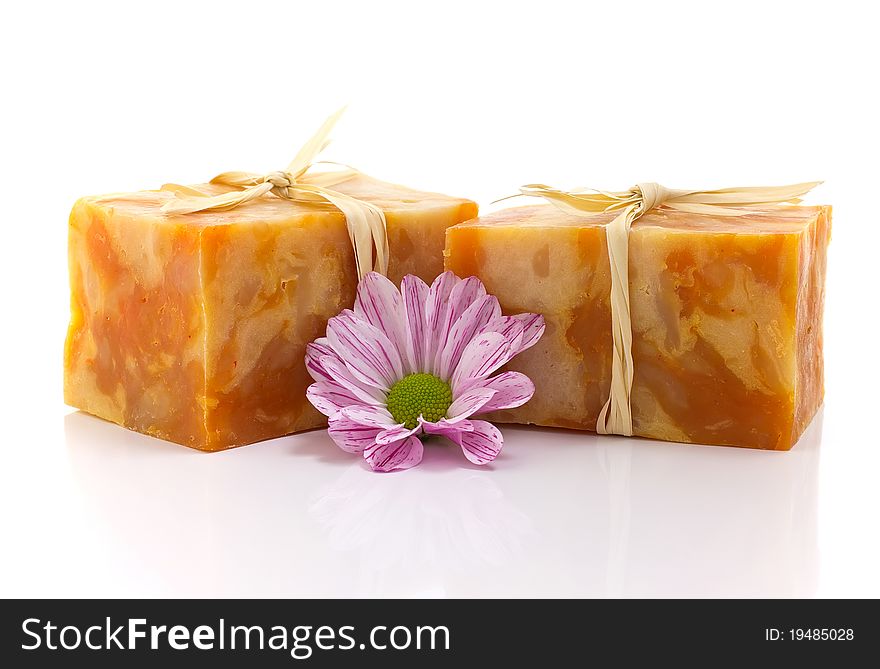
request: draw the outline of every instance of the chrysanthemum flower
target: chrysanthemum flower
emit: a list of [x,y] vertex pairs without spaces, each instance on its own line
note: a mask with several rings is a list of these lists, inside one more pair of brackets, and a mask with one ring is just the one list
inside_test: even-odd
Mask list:
[[500,431],[488,421],[470,419],[473,415],[522,405],[532,397],[535,386],[525,374],[510,371],[490,376],[520,352],[534,345],[544,332],[544,317],[536,314],[502,315],[497,299],[489,294],[476,276],[461,280],[449,271],[438,277],[430,287],[415,275],[404,276],[400,290],[383,276],[370,272],[359,284],[353,311],[347,309],[328,321],[326,336],[308,345],[305,365],[316,382],[307,389],[308,400],[329,419],[329,435],[342,450],[362,454],[373,470],[386,471],[411,468],[423,458],[422,436],[440,434],[460,446],[468,460],[481,466],[495,459],[504,444]]

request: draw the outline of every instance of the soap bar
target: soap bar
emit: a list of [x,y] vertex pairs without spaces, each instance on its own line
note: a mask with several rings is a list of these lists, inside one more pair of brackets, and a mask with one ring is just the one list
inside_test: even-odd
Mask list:
[[[636,221],[629,236],[629,289],[633,337],[634,376],[631,399],[635,435],[663,440],[781,450],[791,449],[823,401],[823,353],[822,322],[827,245],[830,237],[831,207],[789,206],[730,218],[656,209]],[[608,397],[611,374],[610,270],[604,227],[614,214],[574,215],[548,205],[509,208],[448,229],[445,266],[460,276],[477,275],[507,313],[538,312],[545,316],[546,331],[539,343],[510,362],[508,368],[526,373],[535,383],[536,393],[526,405],[492,415],[493,420],[590,430],[595,430],[598,414]]]
[[[305,391],[311,380],[304,366],[305,344],[324,334],[327,319],[353,304],[357,280],[353,253],[343,214],[330,205],[294,203],[268,194],[231,210],[167,216],[159,208],[174,195],[164,190],[84,198],[75,203],[69,220],[69,261],[71,292],[71,319],[65,347],[65,400],[69,405],[134,430],[203,450],[219,450],[325,425],[327,420],[306,401]],[[420,192],[360,175],[336,185],[333,189],[377,205],[385,211],[390,249],[389,276],[395,283],[410,272],[430,283],[442,270],[445,228],[475,216],[478,208],[469,200]],[[229,187],[206,185],[196,187],[209,195],[225,192]]]

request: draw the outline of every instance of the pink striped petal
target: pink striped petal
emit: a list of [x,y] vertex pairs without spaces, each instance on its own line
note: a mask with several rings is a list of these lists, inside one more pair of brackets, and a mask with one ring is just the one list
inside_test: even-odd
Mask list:
[[489,375],[508,361],[512,356],[512,349],[508,340],[498,332],[487,332],[478,335],[470,342],[463,352],[459,363],[452,376],[452,390],[456,395],[466,390],[474,381]]
[[407,353],[411,366],[411,370],[415,372],[423,372],[427,369],[426,358],[427,335],[426,320],[426,303],[430,289],[425,282],[415,275],[407,275],[402,279],[401,288],[406,319],[407,345]]
[[407,438],[386,444],[375,443],[364,450],[364,457],[373,470],[385,472],[396,470],[404,470],[416,466],[423,458],[423,446],[421,440],[414,435]]
[[516,353],[517,354],[531,347],[538,342],[543,335],[545,330],[545,322],[544,317],[540,314],[524,313],[513,316],[513,318],[521,321],[523,325],[522,338]]
[[354,396],[358,398],[362,404],[384,404],[387,395],[381,390],[358,381],[346,365],[334,354],[322,356],[320,360],[320,365],[331,377],[334,383],[341,386]]
[[461,440],[460,444],[463,452],[467,459],[473,463],[479,465],[487,464],[495,459],[503,447],[503,439],[499,430],[489,422],[480,420],[469,421],[473,424],[473,431],[460,433]]
[[497,332],[505,336],[512,344],[515,350],[515,355],[533,346],[544,333],[545,325],[543,317],[539,314],[524,313],[513,316],[502,316],[493,320],[483,328],[482,332]]
[[478,388],[483,388],[495,390],[495,395],[478,411],[482,413],[494,410],[514,408],[526,403],[534,395],[535,387],[530,378],[520,372],[508,371],[486,380],[468,392],[473,392]]
[[326,416],[331,416],[348,406],[362,403],[360,399],[338,384],[330,381],[322,381],[310,385],[306,391],[307,398],[316,409]]
[[386,391],[403,376],[402,362],[396,348],[384,333],[374,326],[359,318],[351,311],[346,309],[337,316],[330,319],[327,328],[327,337],[333,349],[359,381]]
[[325,355],[330,355],[337,357],[335,353],[330,346],[325,336],[307,344],[306,350],[305,363],[308,372],[316,382],[325,381],[335,381],[334,377],[328,372],[320,362],[320,358]]
[[440,375],[442,353],[451,339],[453,327],[475,301],[486,295],[485,287],[477,277],[471,276],[458,282],[450,293],[447,308],[436,327],[432,329],[434,336],[432,349],[434,356],[434,373]]
[[471,304],[453,325],[445,346],[440,354],[437,368],[439,377],[447,379],[455,369],[467,344],[472,340],[476,333],[480,332],[489,323],[500,317],[501,310],[496,297],[489,295],[483,295]]
[[331,438],[342,450],[352,453],[361,453],[369,446],[375,443],[376,436],[382,431],[374,427],[362,425],[353,421],[340,412],[330,418],[329,422],[328,433]]
[[447,271],[439,275],[432,284],[428,293],[425,306],[425,367],[424,372],[434,373],[434,361],[438,347],[438,332],[445,320],[452,291],[461,280],[451,272]]
[[407,438],[412,435],[420,433],[422,429],[417,425],[414,429],[409,429],[402,425],[397,425],[386,429],[379,433],[376,438],[376,442],[382,445]]
[[497,392],[493,389],[483,387],[469,390],[458,396],[449,407],[447,411],[447,419],[451,422],[466,418],[479,411],[491,400]]
[[308,344],[305,361],[307,370],[317,382],[307,389],[307,397],[318,410],[329,416],[345,406],[353,404],[378,404],[385,401],[385,394],[380,390],[358,382],[328,344],[326,338],[322,338]]
[[370,272],[359,282],[353,311],[357,317],[371,324],[383,333],[395,347],[402,361],[407,360],[406,339],[406,320],[401,295],[396,286],[384,276],[375,272]]
[[509,339],[515,338],[521,334],[523,327],[520,320],[512,316],[506,316],[502,315],[490,322],[483,328],[482,332],[497,332]]
[[361,425],[369,426],[383,430],[394,427],[399,427],[400,424],[396,423],[392,416],[384,407],[365,405],[353,405],[343,409],[339,412],[352,421]]
[[473,430],[472,422],[462,417],[456,421],[452,421],[444,418],[434,423],[426,421],[421,421],[421,427],[426,434],[443,436],[456,444],[461,447],[461,433]]

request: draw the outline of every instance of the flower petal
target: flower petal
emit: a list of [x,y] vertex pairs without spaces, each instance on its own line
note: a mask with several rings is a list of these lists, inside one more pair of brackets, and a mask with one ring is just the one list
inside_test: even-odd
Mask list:
[[340,412],[330,417],[329,421],[328,434],[331,438],[341,449],[351,453],[361,453],[369,446],[375,443],[376,437],[381,430],[377,428],[363,425],[352,420]]
[[386,444],[406,438],[410,436],[421,432],[421,428],[418,424],[414,429],[409,429],[402,425],[395,425],[384,430],[377,435],[376,440],[377,444]]
[[444,418],[436,422],[420,421],[421,427],[426,434],[443,436],[461,447],[461,433],[474,430],[472,422],[463,417],[455,421]]
[[345,417],[359,424],[374,427],[382,430],[394,427],[399,427],[401,424],[396,423],[393,417],[384,407],[365,405],[355,405],[343,408],[340,412]]
[[525,313],[512,316],[502,316],[493,320],[482,329],[483,332],[498,332],[510,340],[515,350],[515,355],[533,346],[544,333],[545,325],[543,316],[539,314]]
[[432,350],[434,357],[434,373],[446,378],[440,371],[442,354],[451,339],[454,326],[472,304],[477,300],[486,295],[485,287],[477,277],[471,276],[458,282],[450,293],[447,307],[442,317],[432,331],[434,336]]
[[535,386],[529,377],[519,372],[509,371],[490,378],[467,392],[473,392],[478,388],[485,388],[495,390],[495,395],[478,411],[482,413],[494,410],[514,408],[526,403],[533,395],[535,391]]
[[464,419],[481,410],[493,397],[497,392],[493,389],[483,387],[468,390],[456,398],[447,410],[447,419],[454,422],[455,419]]
[[331,381],[324,381],[311,384],[306,391],[306,397],[315,408],[327,417],[332,416],[343,408],[356,404],[361,404],[362,400],[345,388]]
[[472,431],[473,427],[470,421],[463,417],[456,419],[451,419],[443,418],[436,422],[431,422],[420,419],[420,423],[424,432],[428,434],[445,436],[460,445],[459,433],[465,431]]
[[402,361],[406,361],[406,324],[402,298],[396,286],[384,276],[375,272],[370,272],[359,282],[353,311],[357,317],[371,324],[383,333],[396,348]]
[[500,431],[489,422],[480,420],[469,421],[473,424],[473,431],[461,433],[460,445],[464,454],[468,460],[475,464],[480,465],[493,461],[501,450],[503,445],[503,438]]
[[414,435],[407,438],[386,444],[375,443],[364,450],[364,457],[373,470],[386,472],[398,469],[402,470],[410,468],[416,465],[423,459],[423,446],[421,440]]
[[435,279],[430,287],[425,304],[425,367],[423,371],[429,373],[434,373],[434,361],[437,349],[437,333],[445,318],[449,305],[449,300],[452,290],[461,280],[450,271],[441,274]]
[[354,404],[377,404],[384,399],[384,394],[376,389],[357,382],[330,346],[326,338],[321,338],[308,344],[305,360],[307,370],[316,381],[306,391],[307,398],[320,412],[329,417],[342,408]]
[[325,355],[330,355],[338,357],[329,345],[329,341],[324,336],[308,344],[306,348],[305,364],[308,372],[316,382],[325,381],[334,381],[333,377],[324,367],[320,362],[321,357]]
[[477,333],[481,332],[484,327],[501,316],[501,310],[496,297],[489,295],[484,295],[473,302],[456,321],[453,325],[445,346],[440,353],[437,368],[439,378],[447,379],[458,364],[464,349]]
[[423,372],[427,369],[425,352],[427,344],[426,313],[425,307],[429,292],[427,284],[415,275],[407,275],[402,279],[401,290],[406,321],[407,341],[407,353],[411,366],[411,370],[415,372]]
[[462,354],[461,359],[452,376],[452,385],[453,393],[457,395],[467,389],[471,382],[489,375],[508,361],[512,356],[512,349],[509,340],[501,334],[496,332],[486,332],[478,335],[468,344]]
[[384,333],[374,326],[359,318],[350,310],[346,309],[337,316],[330,319],[327,328],[327,337],[333,349],[359,381],[386,391],[403,376],[402,363],[396,348]]
[[320,357],[320,366],[328,373],[336,384],[343,387],[350,393],[356,397],[364,404],[384,404],[387,395],[381,390],[358,381],[346,365],[340,360],[336,353]]
[[520,343],[516,354],[525,350],[533,346],[543,336],[545,329],[545,321],[543,315],[530,313],[523,313],[512,316],[513,318],[521,321],[523,325],[522,336],[522,340]]

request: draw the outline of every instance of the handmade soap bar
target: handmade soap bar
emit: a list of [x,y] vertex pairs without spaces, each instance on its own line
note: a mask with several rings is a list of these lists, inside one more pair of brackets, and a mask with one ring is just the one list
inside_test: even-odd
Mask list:
[[[353,252],[342,213],[330,205],[296,203],[267,195],[231,210],[165,217],[159,207],[174,195],[163,190],[83,199],[74,204],[69,227],[69,254],[72,314],[65,349],[65,399],[68,404],[137,431],[204,450],[218,450],[324,425],[327,420],[306,401],[305,391],[311,381],[303,362],[306,344],[324,333],[327,319],[353,303],[356,280]],[[471,201],[407,189],[360,175],[333,187],[338,191],[375,204],[385,211],[390,248],[389,277],[396,282],[410,272],[429,282],[442,271],[445,228],[475,216],[478,208]],[[212,195],[229,188],[209,185],[197,187]]]
[[[656,209],[635,222],[629,238],[629,291],[632,315],[634,372],[631,402],[635,435],[666,440],[785,450],[792,447],[823,401],[822,319],[827,246],[830,234],[830,207],[788,207],[736,217],[719,217]],[[455,226],[447,231],[446,266],[460,276],[477,275],[499,300],[505,312],[540,312],[548,327],[539,344],[518,356],[508,367],[527,373],[537,385],[533,400],[519,408],[497,413],[495,420],[592,430],[609,392],[611,369],[610,269],[604,229],[612,214],[572,215],[549,204],[508,209]]]

